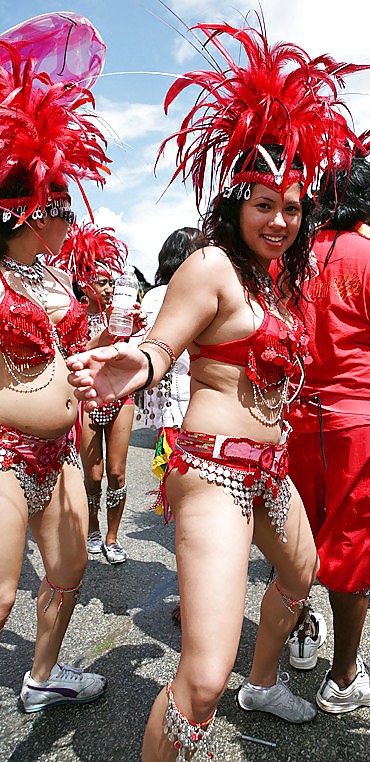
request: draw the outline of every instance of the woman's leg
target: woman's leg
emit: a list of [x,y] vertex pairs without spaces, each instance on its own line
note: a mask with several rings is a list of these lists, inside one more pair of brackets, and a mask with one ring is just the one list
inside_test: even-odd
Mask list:
[[[37,609],[37,632],[34,661],[32,668],[32,678],[38,681],[46,681],[52,668],[56,664],[61,644],[73,611],[79,586],[81,582],[87,560],[86,540],[88,519],[85,489],[79,470],[70,464],[64,464],[55,486],[51,499],[47,507],[30,518],[30,528],[41,552],[46,574],[39,591]],[[71,591],[62,593],[53,590],[51,586]]]
[[28,521],[28,508],[23,491],[13,471],[0,471],[0,632],[4,627],[14,603],[23,561],[25,540]]
[[[249,525],[229,496],[225,495],[222,488],[204,482],[195,471],[190,469],[184,476],[173,470],[167,481],[167,492],[171,508],[176,518],[176,552],[181,603],[182,651],[178,670],[172,686],[175,701],[180,711],[192,722],[201,723],[210,718],[224,690],[236,656],[244,613],[246,583],[250,545],[253,529],[253,520]],[[164,716],[169,702],[164,689],[154,703],[145,734],[142,762],[172,762],[176,757],[176,751],[163,732]]]
[[85,487],[88,498],[89,510],[89,521],[88,534],[100,533],[99,518],[99,514],[101,491],[101,484],[104,470],[103,453],[103,428],[97,424],[93,423],[88,414],[84,412],[80,455],[83,466]]
[[285,642],[303,610],[297,605],[291,605],[289,610],[287,603],[283,598],[282,593],[293,601],[298,602],[308,596],[319,566],[317,553],[308,520],[302,502],[292,482],[290,485],[292,494],[288,516],[285,526],[287,538],[287,542],[283,543],[272,525],[266,509],[262,506],[254,510],[255,522],[254,542],[275,568],[277,576],[277,586],[273,583],[268,587],[262,601],[260,620],[251,672],[249,678],[251,683],[261,686],[270,686],[275,683],[278,665]]
[[116,417],[105,427],[106,445],[106,464],[108,484],[107,497],[107,527],[106,546],[117,543],[117,535],[126,499],[126,493],[122,491],[126,485],[126,466],[127,456],[134,414],[134,404],[126,404],[121,409]]

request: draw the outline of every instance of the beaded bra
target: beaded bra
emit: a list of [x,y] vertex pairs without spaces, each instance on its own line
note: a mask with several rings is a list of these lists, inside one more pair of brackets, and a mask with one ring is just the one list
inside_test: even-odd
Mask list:
[[2,327],[0,333],[0,351],[5,355],[11,358],[13,364],[19,368],[26,367],[35,367],[43,363],[51,362],[55,355],[55,346],[56,342],[65,357],[82,350],[86,347],[87,327],[87,321],[85,311],[78,301],[70,294],[70,303],[66,313],[57,324],[53,325],[44,310],[33,301],[15,291],[8,283],[0,270],[0,279],[4,286],[5,293],[0,305],[0,323]]
[[[279,420],[283,407],[288,401],[288,382],[296,372],[298,362],[300,370],[302,369],[299,358],[304,362],[310,362],[307,346],[309,340],[303,324],[297,317],[289,313],[292,321],[290,325],[283,320],[260,295],[259,302],[264,310],[264,316],[261,324],[254,332],[247,336],[230,342],[208,345],[194,343],[200,352],[190,355],[191,362],[203,357],[220,362],[245,367],[245,373],[252,384],[255,403],[260,417],[264,423],[274,424]],[[267,399],[266,395],[270,392],[280,390],[280,397],[275,404]],[[261,408],[262,404],[271,410],[271,415],[266,417]]]

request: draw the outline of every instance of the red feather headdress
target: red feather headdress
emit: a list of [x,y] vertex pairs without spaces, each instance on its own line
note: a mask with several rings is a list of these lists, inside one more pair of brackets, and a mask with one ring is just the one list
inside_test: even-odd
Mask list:
[[[177,138],[177,168],[170,181],[181,175],[184,182],[191,174],[198,206],[201,201],[206,167],[210,161],[211,185],[218,174],[220,192],[225,187],[235,161],[242,153],[246,154],[244,167],[251,164],[263,144],[277,144],[283,147],[281,170],[270,166],[272,174],[259,175],[259,180],[282,192],[292,183],[303,179],[302,196],[323,167],[330,168],[339,164],[349,165],[351,158],[351,144],[360,148],[360,142],[339,110],[338,88],[343,87],[345,76],[370,66],[339,63],[326,54],[312,60],[303,49],[289,43],[268,44],[263,23],[259,18],[260,31],[249,26],[240,30],[226,24],[199,24],[193,28],[198,29],[206,36],[205,52],[212,45],[227,63],[227,70],[222,70],[211,55],[214,70],[188,72],[173,83],[166,96],[164,106],[166,114],[173,100],[190,84],[203,88],[193,107],[182,122],[180,130],[164,140],[159,150],[157,162],[169,140]],[[247,58],[246,66],[238,65],[220,41],[222,34],[239,43]],[[292,159],[297,152],[304,167],[304,179],[299,173],[291,174]],[[255,182],[254,173],[240,172],[233,182]]]
[[[105,154],[106,141],[94,121],[94,114],[83,114],[77,110],[86,104],[95,105],[91,92],[77,84],[54,84],[46,73],[34,73],[36,62],[33,58],[23,60],[15,45],[0,40],[0,46],[7,48],[12,66],[10,72],[0,66],[0,188],[13,180],[24,184],[22,203],[22,220],[31,214],[38,206],[43,210],[53,197],[52,184],[65,187],[70,179],[75,180],[79,186],[90,213],[92,214],[80,180],[91,179],[102,185],[106,182],[103,173],[110,173],[106,165],[110,161]],[[19,207],[19,198],[0,199],[0,208],[13,209]]]
[[122,274],[124,270],[128,252],[126,245],[115,237],[113,228],[98,228],[89,222],[85,222],[80,225],[73,225],[65,241],[59,254],[47,258],[47,263],[67,271],[81,286],[93,282],[99,274],[111,275],[112,271]]

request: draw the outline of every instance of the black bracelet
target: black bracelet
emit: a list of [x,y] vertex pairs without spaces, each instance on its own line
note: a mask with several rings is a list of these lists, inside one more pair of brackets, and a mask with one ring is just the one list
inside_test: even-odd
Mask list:
[[154,374],[154,370],[152,362],[151,357],[146,351],[142,350],[140,350],[145,356],[147,358],[148,362],[148,375],[145,384],[141,387],[135,390],[138,391],[142,391],[148,388],[150,385],[153,379]]

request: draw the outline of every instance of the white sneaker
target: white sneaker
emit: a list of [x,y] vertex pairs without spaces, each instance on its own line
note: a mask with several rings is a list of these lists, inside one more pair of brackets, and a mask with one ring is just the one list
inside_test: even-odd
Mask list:
[[102,544],[102,552],[105,557],[109,563],[113,564],[117,564],[124,563],[127,559],[127,553],[123,547],[117,542],[106,545],[107,544]]
[[19,706],[26,713],[36,712],[53,705],[90,703],[98,699],[104,693],[107,683],[106,678],[98,674],[85,672],[65,664],[56,664],[52,669],[48,680],[41,682],[35,681],[30,675],[30,671],[26,672],[19,698]]
[[327,673],[316,695],[316,702],[321,709],[329,713],[337,714],[349,712],[361,707],[370,707],[370,671],[368,666],[363,662],[362,658],[358,655],[356,660],[357,672],[356,676],[350,685],[344,689],[340,689],[336,682],[328,677]]
[[287,686],[289,675],[286,673],[281,673],[278,677],[275,685],[267,688],[258,687],[251,685],[248,681],[244,681],[237,695],[237,701],[240,707],[247,711],[259,711],[271,713],[293,723],[301,723],[312,720],[316,716],[317,711],[314,705],[302,698],[293,694]]
[[87,548],[89,553],[93,554],[97,554],[102,552],[102,537],[100,531],[95,531],[88,534],[87,543]]
[[294,631],[288,640],[288,646],[290,654],[290,665],[297,669],[306,670],[312,669],[316,666],[318,655],[318,649],[322,646],[326,639],[327,635],[327,627],[323,616],[319,613],[311,612],[310,616],[314,629],[314,633],[310,635],[306,635],[304,639],[299,638],[298,630]]

